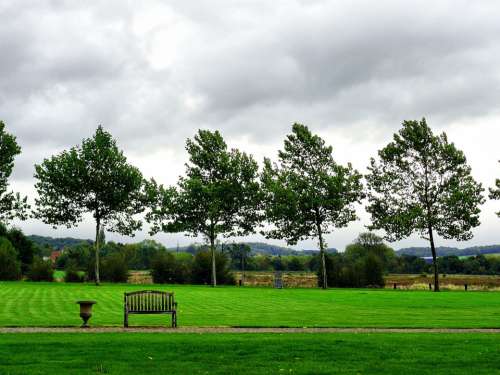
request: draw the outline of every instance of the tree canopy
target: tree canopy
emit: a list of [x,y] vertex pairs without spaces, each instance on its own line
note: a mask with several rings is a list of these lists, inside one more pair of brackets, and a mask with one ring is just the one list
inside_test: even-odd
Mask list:
[[372,218],[371,229],[384,229],[386,239],[391,241],[399,240],[415,233],[430,241],[431,251],[434,259],[435,291],[439,291],[439,285],[434,238],[434,232],[446,239],[467,240],[472,237],[471,229],[479,225],[479,206],[484,202],[482,185],[475,181],[465,156],[454,144],[449,142],[445,133],[435,136],[424,118],[420,121],[404,121],[402,129],[394,135],[392,142],[378,152],[378,160],[372,158],[367,178],[369,204],[367,208]]
[[9,178],[13,170],[15,157],[21,153],[21,149],[16,140],[16,137],[6,132],[4,123],[0,120],[0,221],[5,222],[11,220],[16,217],[23,220],[27,219],[27,212],[29,208],[26,197],[21,197],[19,193],[8,191],[9,187]]
[[226,237],[244,235],[254,232],[259,220],[260,189],[258,179],[258,166],[252,156],[236,149],[228,150],[225,141],[218,131],[199,130],[194,139],[188,139],[185,145],[190,157],[186,167],[185,176],[180,177],[177,186],[164,187],[151,180],[147,185],[147,192],[150,209],[146,217],[148,222],[152,225],[151,233],[164,232],[186,232],[193,236],[203,235],[210,242],[212,266],[212,286],[216,285],[216,269],[215,244],[219,234]]
[[331,228],[340,228],[357,219],[355,211],[354,203],[360,203],[363,196],[362,176],[349,164],[345,166],[340,165],[335,162],[332,155],[332,146],[325,146],[325,141],[317,135],[313,135],[307,126],[295,123],[292,129],[292,133],[287,136],[284,142],[284,149],[279,151],[279,163],[272,163],[267,157],[264,162],[264,168],[261,179],[264,198],[266,220],[272,224],[274,228],[264,231],[266,238],[285,239],[289,245],[295,245],[298,241],[310,238],[318,238],[321,256],[322,282],[323,287],[327,288],[324,235],[331,232]]
[[59,225],[74,226],[82,221],[84,214],[91,213],[96,223],[96,282],[99,283],[99,233],[101,229],[128,235],[141,228],[141,221],[133,217],[143,211],[143,176],[137,168],[129,164],[122,151],[117,148],[116,141],[100,125],[92,138],[84,139],[81,144],[52,157],[44,160],[42,164],[35,166],[36,189],[38,193],[35,215],[46,223],[55,226]]

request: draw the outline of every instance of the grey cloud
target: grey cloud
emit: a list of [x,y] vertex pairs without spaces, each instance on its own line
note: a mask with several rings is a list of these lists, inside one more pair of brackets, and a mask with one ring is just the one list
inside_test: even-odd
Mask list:
[[[403,119],[429,117],[433,126],[441,130],[458,121],[480,121],[481,117],[499,117],[500,81],[500,5],[494,2],[445,1],[432,3],[421,1],[259,1],[81,2],[47,1],[2,1],[0,7],[0,117],[17,137],[24,151],[17,161],[13,179],[27,186],[32,182],[33,164],[54,153],[74,145],[92,134],[99,123],[111,131],[123,149],[140,164],[155,163],[148,171],[158,170],[159,178],[170,181],[180,168],[169,164],[185,159],[184,142],[200,127],[220,129],[229,142],[245,140],[249,151],[259,154],[261,149],[278,149],[292,122],[304,122],[319,132],[341,134],[345,139],[364,140],[377,144],[390,138]],[[155,161],[150,158],[153,153],[168,159]]]

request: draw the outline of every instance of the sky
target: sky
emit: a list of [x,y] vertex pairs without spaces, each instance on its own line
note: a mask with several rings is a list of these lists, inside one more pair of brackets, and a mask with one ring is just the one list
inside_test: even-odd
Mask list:
[[[475,178],[488,189],[500,175],[498,140],[500,132],[500,4],[495,1],[323,1],[319,0],[203,1],[2,1],[0,10],[0,118],[22,147],[11,180],[11,187],[35,200],[34,165],[92,135],[99,124],[112,133],[130,162],[141,169],[144,175],[167,185],[175,183],[186,163],[185,141],[201,128],[221,131],[228,145],[253,154],[260,163],[266,155],[274,160],[294,122],[303,123],[333,146],[334,158],[341,163],[351,162],[363,174],[371,157],[392,139],[404,120],[425,118],[436,133],[444,132],[466,154]],[[437,245],[460,247],[500,243],[500,220],[494,213],[500,210],[500,202],[487,201],[482,207],[481,226],[475,229],[473,240],[459,243],[438,238]],[[90,219],[75,228],[53,228],[37,220],[14,223],[29,234],[93,238],[94,225]],[[358,208],[359,220],[326,236],[328,246],[342,249],[371,223],[361,204]],[[170,246],[201,241],[181,234],[158,234],[152,238]],[[427,245],[423,239],[412,237],[392,244],[395,248]],[[109,233],[106,238],[126,242],[150,238],[146,228],[132,239]],[[299,242],[294,248],[317,248],[316,239]],[[263,241],[263,236],[255,234],[242,240]],[[285,241],[267,241],[284,246]]]

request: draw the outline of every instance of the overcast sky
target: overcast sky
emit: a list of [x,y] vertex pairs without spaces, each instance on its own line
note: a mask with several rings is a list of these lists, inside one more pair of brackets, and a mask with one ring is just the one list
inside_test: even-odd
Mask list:
[[[183,172],[187,157],[183,144],[200,128],[219,129],[229,145],[251,153],[261,162],[264,156],[275,157],[294,121],[304,123],[334,146],[334,157],[341,163],[351,161],[356,168],[365,173],[369,158],[390,141],[404,119],[419,119],[425,116],[435,132],[443,132],[465,152],[476,178],[489,188],[500,175],[500,150],[500,3],[496,1],[268,1],[16,1],[2,0],[0,6],[0,116],[22,147],[11,181],[12,187],[34,199],[33,163],[76,144],[93,133],[99,123],[114,135],[130,161],[141,169],[144,175],[172,185]],[[482,207],[481,226],[474,231],[475,238],[459,246],[500,243],[500,221],[493,212],[500,210],[500,202],[488,202]],[[93,238],[94,226],[90,220],[73,229],[53,229],[39,221],[33,220],[17,224],[29,234]],[[370,222],[362,206],[358,207],[361,220],[326,237],[329,246],[343,249]],[[167,245],[189,244],[194,239],[178,234],[163,234],[153,237]],[[393,244],[396,248],[426,243],[415,237]],[[295,248],[316,248],[316,240],[301,242]],[[457,245],[452,241],[438,240],[438,245]],[[120,236],[108,235],[108,239],[131,241]],[[133,240],[149,237],[145,230]],[[262,240],[257,234],[247,239]]]

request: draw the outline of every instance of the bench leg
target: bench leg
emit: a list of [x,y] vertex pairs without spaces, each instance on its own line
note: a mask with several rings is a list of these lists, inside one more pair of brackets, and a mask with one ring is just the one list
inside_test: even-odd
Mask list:
[[124,315],[124,327],[127,328],[128,326],[128,314],[125,310]]
[[172,314],[172,328],[176,328],[177,326],[177,321],[176,312],[175,312],[173,313]]

